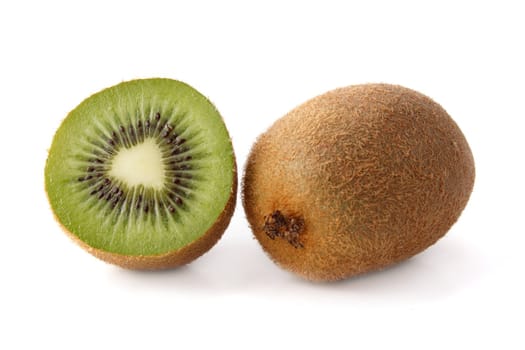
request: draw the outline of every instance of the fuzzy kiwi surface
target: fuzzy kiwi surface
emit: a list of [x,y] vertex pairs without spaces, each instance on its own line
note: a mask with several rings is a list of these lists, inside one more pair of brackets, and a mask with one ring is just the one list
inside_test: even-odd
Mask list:
[[45,167],[45,187],[52,210],[57,220],[67,234],[82,247],[95,256],[107,262],[131,269],[157,269],[175,267],[190,262],[205,253],[218,241],[228,225],[235,207],[237,184],[236,162],[230,138],[222,117],[210,101],[193,88],[182,82],[169,79],[154,78],[127,81],[101,91],[89,97],[67,115],[54,136]]
[[243,179],[243,205],[253,233],[269,257],[282,267],[307,279],[317,281],[332,281],[383,268],[413,256],[433,244],[447,232],[456,221],[466,205],[473,188],[475,173],[473,155],[461,130],[442,107],[423,94],[400,86],[384,84],[364,84],[333,90],[310,100],[296,108],[280,119],[256,140],[248,158]]

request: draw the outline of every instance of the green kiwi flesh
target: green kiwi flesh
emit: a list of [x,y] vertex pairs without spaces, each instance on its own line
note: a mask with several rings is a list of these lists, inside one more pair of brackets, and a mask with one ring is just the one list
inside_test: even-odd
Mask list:
[[55,217],[67,233],[84,248],[99,258],[128,268],[147,269],[174,267],[188,262],[200,256],[214,245],[226,229],[234,209],[237,185],[237,177],[234,153],[229,134],[219,113],[209,100],[187,84],[175,80],[156,78],[124,82],[95,94],[85,100],[68,115],[55,134],[45,167],[45,188]]
[[252,231],[266,253],[280,266],[307,279],[317,281],[332,281],[383,268],[413,256],[433,244],[446,233],[457,220],[467,203],[473,188],[475,173],[473,156],[464,135],[444,109],[431,99],[417,92],[400,86],[384,84],[364,84],[333,90],[310,100],[286,114],[257,139],[248,157],[243,178],[243,205]]

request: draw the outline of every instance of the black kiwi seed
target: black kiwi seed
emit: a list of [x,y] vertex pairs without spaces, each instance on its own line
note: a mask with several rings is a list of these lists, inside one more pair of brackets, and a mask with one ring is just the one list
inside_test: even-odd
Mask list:
[[133,126],[131,125],[129,128],[129,132],[130,138],[132,145],[136,145],[137,143],[137,142]]

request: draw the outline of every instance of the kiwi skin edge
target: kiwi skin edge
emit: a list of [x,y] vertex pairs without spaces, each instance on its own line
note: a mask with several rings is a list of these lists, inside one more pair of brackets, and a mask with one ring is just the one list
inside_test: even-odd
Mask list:
[[229,198],[223,210],[212,226],[199,238],[191,243],[177,250],[162,254],[156,255],[142,255],[136,256],[119,254],[106,251],[92,247],[67,230],[54,214],[55,219],[64,232],[76,243],[82,248],[94,256],[105,262],[119,266],[123,268],[135,270],[158,270],[174,268],[191,262],[201,256],[212,248],[222,236],[228,226],[234,211],[236,203],[238,178],[235,157],[234,160],[234,170],[232,188]]

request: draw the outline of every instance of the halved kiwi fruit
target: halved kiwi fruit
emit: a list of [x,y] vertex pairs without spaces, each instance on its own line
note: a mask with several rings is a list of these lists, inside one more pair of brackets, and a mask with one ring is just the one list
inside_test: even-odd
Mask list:
[[219,239],[228,225],[235,206],[237,183],[236,163],[230,138],[222,118],[210,101],[190,86],[179,81],[158,78],[129,81],[104,90],[86,99],[67,116],[54,136],[45,168],[45,187],[53,212],[65,231],[81,246],[94,255],[110,263],[133,269],[152,269],[173,267],[190,262],[210,249]]
[[474,184],[475,170],[473,157],[466,139],[456,124],[442,107],[429,98],[415,91],[399,86],[384,84],[365,84],[333,90],[310,100],[290,112],[271,126],[255,143],[247,161],[243,182],[243,204],[253,233],[269,256],[282,267],[310,280],[323,281],[338,280],[369,271],[380,269],[413,256],[434,243],[447,232],[456,221],[467,203]]

